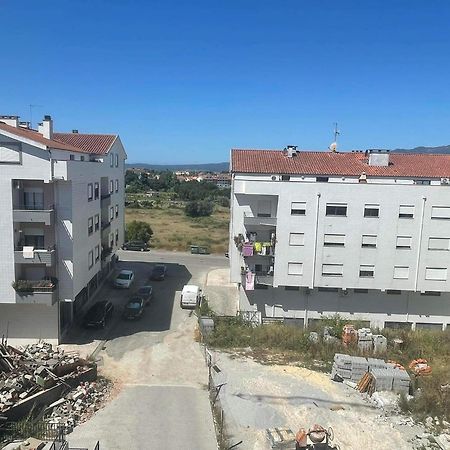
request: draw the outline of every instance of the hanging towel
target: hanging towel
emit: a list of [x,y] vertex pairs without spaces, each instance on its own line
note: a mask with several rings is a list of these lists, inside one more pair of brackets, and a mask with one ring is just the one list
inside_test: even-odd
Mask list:
[[254,290],[255,273],[249,272],[246,275],[246,290]]
[[260,242],[255,242],[254,244],[254,248],[255,252],[260,254],[262,249],[262,243]]
[[244,257],[253,256],[253,244],[247,244],[247,243],[243,245],[242,254]]

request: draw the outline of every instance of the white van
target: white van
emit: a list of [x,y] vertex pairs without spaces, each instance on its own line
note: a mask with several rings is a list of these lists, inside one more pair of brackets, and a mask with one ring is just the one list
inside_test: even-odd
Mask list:
[[188,308],[195,309],[199,304],[200,306],[202,290],[198,286],[194,285],[185,285],[181,291],[180,304],[180,308]]

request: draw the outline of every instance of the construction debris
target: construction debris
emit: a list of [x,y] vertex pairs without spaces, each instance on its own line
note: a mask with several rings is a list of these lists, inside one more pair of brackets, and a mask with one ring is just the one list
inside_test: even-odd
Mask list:
[[432,371],[432,367],[428,365],[428,361],[425,359],[416,359],[412,361],[411,361],[408,367],[413,371],[416,376],[422,376],[431,375]]

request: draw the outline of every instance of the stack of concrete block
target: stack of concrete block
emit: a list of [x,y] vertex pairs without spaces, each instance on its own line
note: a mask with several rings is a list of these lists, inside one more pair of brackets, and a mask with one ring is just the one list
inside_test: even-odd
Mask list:
[[358,348],[363,352],[371,352],[373,349],[373,336],[371,331],[370,328],[362,328],[357,330],[358,338]]
[[374,353],[382,353],[386,352],[387,348],[387,339],[385,336],[381,335],[373,335],[373,347]]
[[386,368],[374,368],[370,370],[373,377],[376,392],[377,391],[391,391],[392,389],[393,378],[391,370]]
[[406,370],[398,368],[394,368],[396,369],[391,369],[393,376],[393,381],[392,390],[397,393],[401,393],[408,394],[410,387],[410,377]]
[[353,356],[355,357],[352,357],[351,366],[352,367],[351,372],[351,376],[350,380],[354,382],[358,382],[369,369],[368,364],[368,362],[366,358],[357,356]]
[[332,368],[332,373],[331,378],[336,380],[340,379],[343,380],[347,380],[355,382],[359,381],[362,377],[368,370],[368,366],[367,359],[363,357],[355,356],[351,356],[337,353],[334,357],[334,360]]
[[408,373],[404,369],[388,367],[383,368],[377,368],[371,369],[371,373],[373,377],[376,391],[393,391],[396,393],[401,393],[408,394],[410,386],[410,378]]

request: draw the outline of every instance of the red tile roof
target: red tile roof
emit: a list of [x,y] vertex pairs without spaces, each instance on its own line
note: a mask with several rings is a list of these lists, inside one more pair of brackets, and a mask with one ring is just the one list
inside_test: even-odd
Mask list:
[[84,152],[95,154],[106,154],[109,150],[117,136],[115,135],[93,134],[67,133],[54,133],[53,138],[64,143],[75,147]]
[[62,142],[52,139],[48,139],[44,138],[41,134],[34,130],[18,127],[11,126],[4,123],[0,121],[0,131],[2,130],[20,137],[28,139],[33,141],[45,145],[50,148],[71,151],[79,151],[81,150],[67,143]]
[[364,171],[368,176],[385,177],[418,177],[433,178],[450,177],[450,155],[444,154],[389,153],[389,166],[368,166],[368,156],[363,152],[339,152],[298,151],[296,156],[289,158],[282,150],[252,150],[232,149],[231,164],[231,172],[236,173],[286,174],[315,175],[360,176]]

